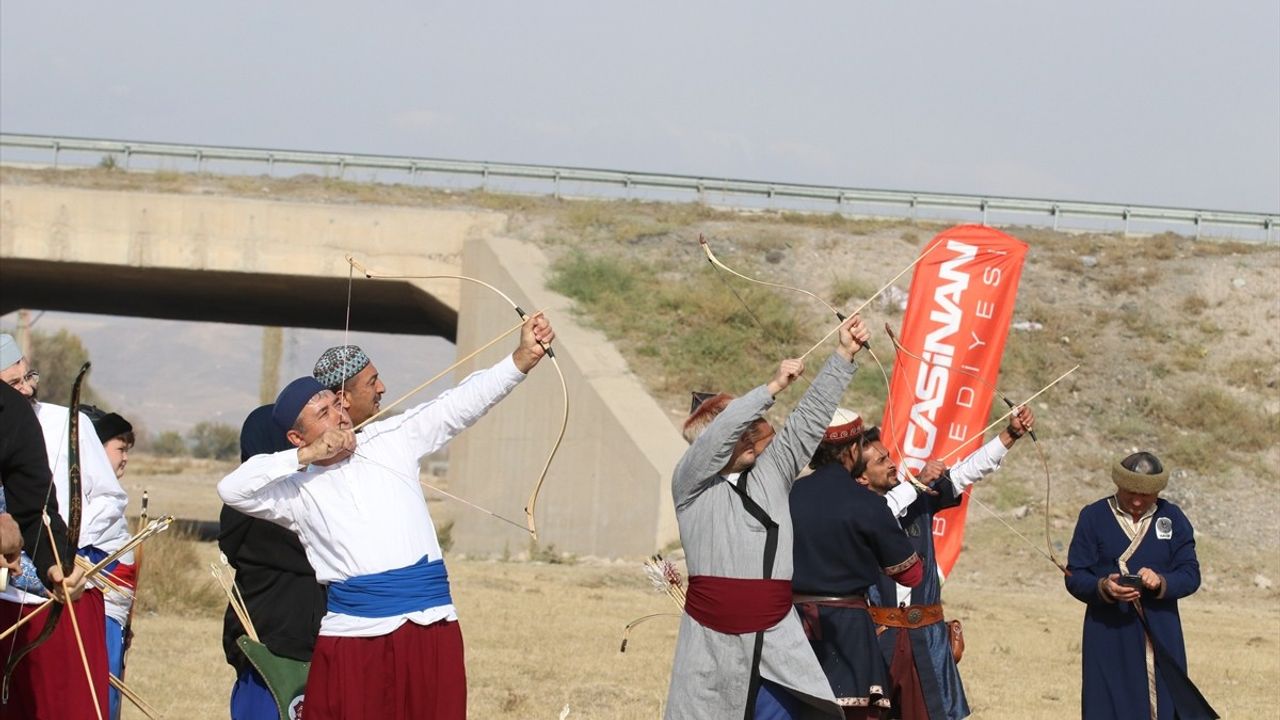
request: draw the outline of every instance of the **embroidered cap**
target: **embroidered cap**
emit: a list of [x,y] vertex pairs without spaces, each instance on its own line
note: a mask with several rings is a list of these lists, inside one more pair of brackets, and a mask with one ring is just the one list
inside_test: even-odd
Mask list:
[[863,420],[857,413],[845,408],[837,408],[823,436],[823,443],[841,444],[853,441],[863,432],[864,428]]
[[358,346],[354,345],[334,346],[325,351],[317,361],[313,369],[313,377],[327,388],[335,390],[369,365],[370,360],[366,353]]

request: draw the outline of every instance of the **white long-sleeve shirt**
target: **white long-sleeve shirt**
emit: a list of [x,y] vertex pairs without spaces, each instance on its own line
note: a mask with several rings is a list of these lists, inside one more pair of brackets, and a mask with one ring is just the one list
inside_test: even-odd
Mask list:
[[[443,557],[419,481],[419,458],[441,448],[513,390],[525,377],[508,356],[491,368],[471,374],[456,387],[395,417],[368,425],[357,436],[356,455],[334,465],[299,468],[297,449],[253,457],[218,483],[218,492],[224,503],[248,515],[274,522],[298,534],[319,582],[326,584],[409,566],[426,556],[430,562]],[[367,637],[389,634],[408,621],[423,625],[457,618],[453,604],[385,618],[367,618],[330,612],[322,620],[320,635]]]
[[[1008,451],[998,435],[976,451],[967,456],[950,469],[950,478],[957,494],[961,493],[976,482],[998,469]],[[903,517],[912,503],[918,498],[919,492],[914,485],[908,482],[901,482],[884,496],[891,512],[897,517]],[[908,602],[911,594],[911,588],[897,584],[897,596],[899,605]],[[900,473],[900,477],[905,477],[905,473]]]
[[[950,468],[950,478],[957,494],[961,493],[971,485],[998,469],[1008,450],[997,436]],[[910,505],[917,499],[919,492],[913,484],[903,481],[886,493],[885,499],[892,513],[898,517],[904,516]],[[900,480],[905,480],[905,472],[900,471],[899,476]]]
[[[125,515],[128,497],[116,478],[114,470],[90,419],[82,413],[78,413],[79,431],[79,457],[81,477],[81,527],[79,542],[80,547],[94,546],[108,553],[118,549],[131,537]],[[34,408],[42,428],[60,515],[66,522],[69,508],[68,466],[69,410],[64,406],[39,401]],[[44,598],[11,587],[0,594],[0,599],[27,604],[43,603]],[[42,571],[52,564],[52,558],[41,558],[38,563]]]

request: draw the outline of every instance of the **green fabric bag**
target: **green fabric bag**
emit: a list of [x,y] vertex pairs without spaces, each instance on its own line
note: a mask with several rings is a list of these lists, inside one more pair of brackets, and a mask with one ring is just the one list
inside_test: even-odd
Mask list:
[[274,654],[263,644],[252,640],[245,634],[236,639],[237,644],[247,658],[261,676],[276,702],[282,720],[298,720],[301,715],[307,679],[311,663],[285,658]]

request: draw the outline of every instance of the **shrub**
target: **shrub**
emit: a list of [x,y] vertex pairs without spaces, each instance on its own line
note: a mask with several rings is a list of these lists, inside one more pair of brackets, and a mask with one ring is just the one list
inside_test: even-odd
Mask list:
[[[31,350],[29,359],[32,369],[40,371],[39,392],[40,399],[65,406],[70,398],[71,389],[77,374],[84,363],[89,360],[89,353],[78,336],[63,328],[54,333],[48,333],[37,330],[31,332]],[[92,370],[82,386],[81,403],[102,404],[91,387]]]
[[148,449],[154,454],[161,457],[173,457],[190,455],[190,451],[185,441],[178,432],[170,430],[159,433],[148,443]]
[[199,458],[211,458],[221,460],[231,460],[239,457],[239,432],[233,427],[227,424],[202,421],[195,426],[188,434],[188,441],[192,456]]

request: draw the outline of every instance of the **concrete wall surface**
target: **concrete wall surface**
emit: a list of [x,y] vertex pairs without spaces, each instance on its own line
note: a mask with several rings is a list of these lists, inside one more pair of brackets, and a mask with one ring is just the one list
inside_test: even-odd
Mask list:
[[[341,205],[206,195],[83,189],[54,186],[0,184],[0,255],[16,277],[42,276],[38,289],[10,284],[4,304],[73,310],[77,308],[48,306],[54,297],[75,304],[75,290],[101,276],[128,283],[142,294],[152,287],[156,296],[166,298],[167,317],[183,317],[269,324],[251,317],[200,317],[200,311],[225,305],[208,302],[207,292],[235,285],[228,302],[245,293],[263,292],[295,278],[307,279],[314,294],[339,297],[344,306],[349,252],[376,271],[407,275],[456,274],[461,262],[461,248],[465,239],[502,233],[507,217],[499,213],[365,205]],[[451,280],[413,281],[425,299],[386,298],[385,308],[408,302],[434,314],[432,329],[451,336],[458,303],[458,283]],[[184,289],[201,282],[213,284],[197,293],[206,300],[182,309]],[[79,277],[59,293],[41,293],[63,277]],[[80,311],[134,314],[130,308],[97,309],[89,306]],[[279,306],[286,297],[276,297],[262,306]],[[369,293],[395,294],[382,287]],[[399,331],[422,331],[419,326]]]
[[[570,408],[568,431],[550,469],[535,510],[540,543],[573,553],[610,557],[647,555],[679,538],[670,491],[670,474],[686,446],[659,405],[649,395],[604,335],[574,322],[570,300],[544,288],[549,262],[538,248],[502,237],[468,241],[463,251],[463,272],[496,285],[528,311],[545,310],[556,331],[555,351],[568,385]],[[449,488],[455,493],[523,524],[523,508],[555,440],[562,416],[561,389],[552,365],[546,358],[515,391],[450,445]],[[485,288],[466,283],[462,290],[457,350],[461,356],[512,326],[519,318],[505,301]],[[529,549],[529,534],[477,512],[454,508],[454,550],[470,553],[518,553]],[[459,370],[458,378],[494,363],[517,347],[515,334]]]

